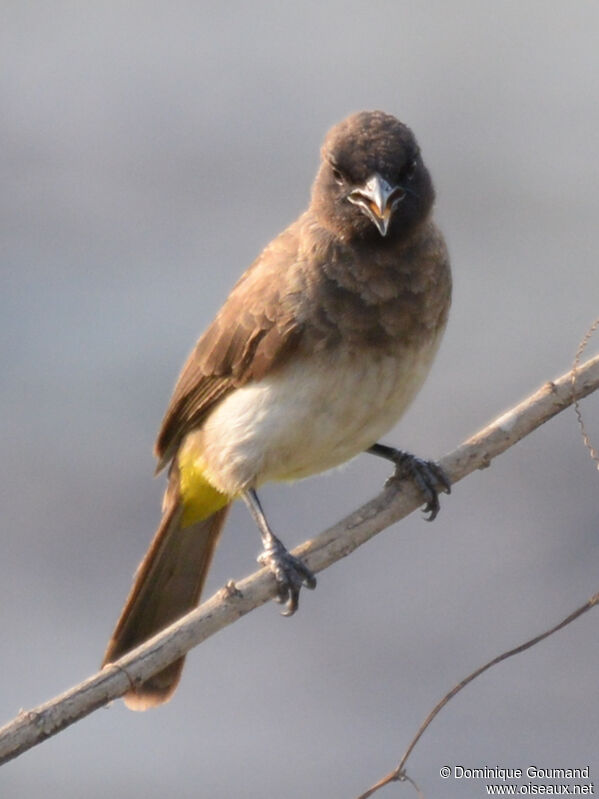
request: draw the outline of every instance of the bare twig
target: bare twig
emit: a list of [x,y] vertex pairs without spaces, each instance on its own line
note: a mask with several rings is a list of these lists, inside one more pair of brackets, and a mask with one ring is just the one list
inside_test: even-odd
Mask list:
[[[234,586],[228,585],[195,610],[113,664],[57,697],[29,711],[23,711],[0,730],[0,765],[13,758],[128,691],[132,685],[142,682],[219,630],[274,597],[276,588],[272,574],[263,568]],[[491,460],[571,404],[574,398],[570,372],[553,382],[549,382],[531,396],[469,439],[442,460],[441,465],[454,484],[476,469],[488,466]],[[419,506],[421,499],[413,485],[404,482],[388,486],[383,492],[329,529],[294,550],[295,555],[301,557],[312,571],[318,572],[350,553],[382,530],[409,514]],[[576,398],[584,397],[599,388],[599,356],[577,367]]]
[[414,781],[405,773],[405,765],[414,748],[429,725],[448,702],[467,685],[490,668],[503,661],[530,648],[568,625],[593,607],[599,604],[599,592],[553,627],[518,646],[495,657],[471,673],[451,689],[437,704],[428,715],[413,738],[397,767],[357,798],[360,799],[368,799],[377,791],[384,786],[392,782],[406,780],[415,785]]
[[[576,388],[576,382],[578,378],[578,372],[580,360],[585,349],[592,336],[599,327],[599,316],[592,324],[581,341],[575,356],[571,373],[572,384],[574,393]],[[579,406],[578,397],[574,401],[574,408],[578,421],[583,441],[591,457],[595,462],[599,471],[599,451],[594,447],[586,430],[581,410]]]

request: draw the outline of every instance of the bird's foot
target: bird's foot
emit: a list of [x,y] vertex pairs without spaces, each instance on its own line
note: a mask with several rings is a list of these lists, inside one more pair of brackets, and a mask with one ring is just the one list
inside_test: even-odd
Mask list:
[[410,453],[396,450],[396,455],[393,459],[395,466],[395,473],[386,483],[408,478],[417,486],[425,501],[424,511],[427,515],[427,522],[435,519],[440,509],[439,492],[451,493],[451,484],[447,475],[438,463],[432,460],[424,460]]
[[431,460],[424,460],[404,451],[381,444],[375,444],[367,450],[372,454],[387,459],[395,464],[395,473],[386,481],[386,485],[404,479],[409,479],[415,484],[423,496],[425,501],[424,511],[428,514],[428,521],[434,520],[440,510],[439,491],[451,493],[451,484],[449,478],[439,464]]
[[301,560],[290,554],[280,540],[273,535],[266,544],[265,549],[258,558],[258,562],[269,569],[272,573],[277,583],[277,594],[276,601],[286,605],[281,615],[288,616],[293,615],[298,607],[300,588],[304,586],[313,590],[316,586],[316,579],[313,574]]

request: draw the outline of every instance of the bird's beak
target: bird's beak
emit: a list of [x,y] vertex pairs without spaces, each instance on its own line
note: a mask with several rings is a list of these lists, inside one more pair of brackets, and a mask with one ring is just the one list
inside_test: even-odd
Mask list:
[[369,218],[377,228],[381,236],[385,237],[389,229],[392,214],[398,204],[407,194],[401,186],[393,186],[387,183],[378,173],[374,173],[363,185],[352,190],[348,197],[349,201],[358,206]]

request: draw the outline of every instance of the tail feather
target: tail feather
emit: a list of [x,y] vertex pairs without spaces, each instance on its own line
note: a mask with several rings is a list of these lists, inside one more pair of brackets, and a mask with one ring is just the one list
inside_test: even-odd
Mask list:
[[[185,614],[197,605],[219,536],[228,511],[228,504],[203,520],[187,526],[182,526],[183,508],[177,500],[166,508],[160,525],[148,550],[135,575],[134,583],[105,653],[103,665],[119,658]],[[184,662],[182,657],[124,696],[126,706],[134,710],[144,710],[168,701],[179,681]]]

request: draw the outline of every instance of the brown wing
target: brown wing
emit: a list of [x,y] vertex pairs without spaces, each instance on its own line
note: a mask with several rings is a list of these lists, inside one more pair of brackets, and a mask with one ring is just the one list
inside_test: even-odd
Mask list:
[[186,362],[179,377],[155,444],[155,452],[159,460],[158,471],[172,459],[185,435],[200,424],[220,400],[233,389],[250,381],[259,379],[286,359],[297,345],[302,333],[302,326],[296,312],[300,297],[293,281],[294,266],[297,261],[297,237],[291,227],[272,242],[239,280],[215,319],[199,340]]

